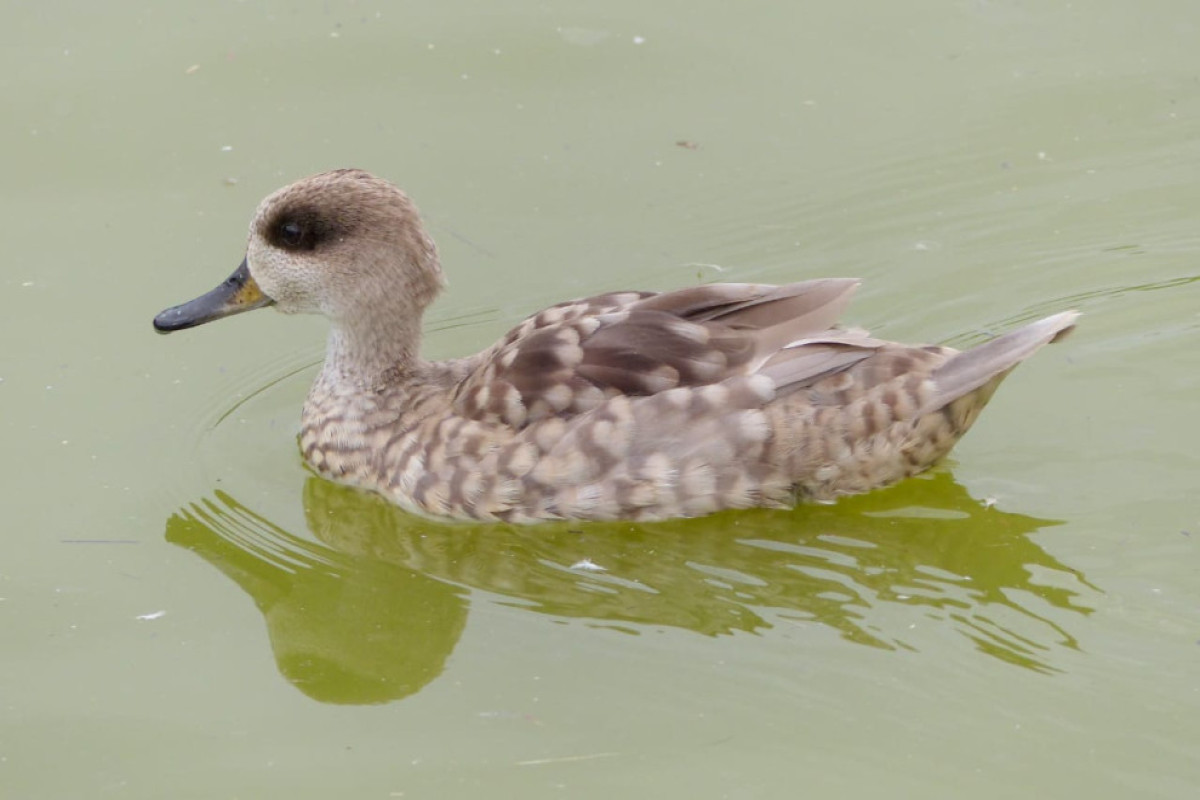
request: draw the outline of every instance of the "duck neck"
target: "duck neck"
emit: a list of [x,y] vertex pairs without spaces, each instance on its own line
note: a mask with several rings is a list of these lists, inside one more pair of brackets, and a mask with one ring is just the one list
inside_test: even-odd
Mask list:
[[335,321],[330,328],[322,377],[325,381],[355,390],[374,390],[393,385],[420,371],[424,365],[419,355],[421,336],[421,315],[410,312],[385,316],[386,325],[377,325],[379,317],[369,314],[350,320]]

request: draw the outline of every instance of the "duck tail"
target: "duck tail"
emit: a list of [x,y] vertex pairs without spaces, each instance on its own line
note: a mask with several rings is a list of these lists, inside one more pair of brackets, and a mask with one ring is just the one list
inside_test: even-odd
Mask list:
[[1080,314],[1074,310],[1052,315],[953,356],[931,375],[937,390],[921,411],[921,415],[936,411],[990,383],[992,390],[1008,372],[1043,346],[1060,340],[1072,331]]

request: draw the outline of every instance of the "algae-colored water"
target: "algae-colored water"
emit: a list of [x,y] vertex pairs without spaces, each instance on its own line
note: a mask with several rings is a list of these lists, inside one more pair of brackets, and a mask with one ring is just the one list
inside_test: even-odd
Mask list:
[[[616,3],[231,3],[206,7],[65,3],[8,9],[2,39],[5,256],[0,278],[0,500],[0,794],[6,798],[495,797],[1194,797],[1200,777],[1200,424],[1200,6],[1188,2],[1035,4],[978,0],[858,3]],[[865,279],[848,319],[890,338],[967,345],[1046,312],[1075,306],[1086,314],[1077,333],[1018,369],[947,465],[924,477],[837,505],[729,514],[689,522],[516,528],[435,525],[309,475],[294,446],[299,406],[323,349],[323,322],[260,312],[163,339],[150,331],[153,313],[213,286],[240,262],[248,217],[261,196],[298,176],[334,166],[365,166],[410,190],[438,239],[451,287],[429,315],[426,353],[445,357],[481,348],[533,310],[565,298],[619,288],[673,288],[716,279],[780,282],[834,274]]]

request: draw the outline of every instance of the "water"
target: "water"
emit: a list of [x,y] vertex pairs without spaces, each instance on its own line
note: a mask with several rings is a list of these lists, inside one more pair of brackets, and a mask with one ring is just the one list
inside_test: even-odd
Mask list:
[[[1200,432],[1193,419],[1200,372],[1198,7],[1186,2],[1030,4],[925,0],[908,4],[514,3],[227,5],[206,9],[69,3],[9,9],[1,52],[7,162],[0,201],[9,224],[0,303],[4,532],[0,539],[0,794],[7,798],[632,796],[766,798],[808,793],[841,797],[1193,797],[1200,774],[1200,521],[1194,500]],[[618,288],[672,288],[712,279],[777,281],[838,274],[865,279],[849,319],[891,338],[968,344],[1046,312],[1075,306],[1086,313],[1078,333],[1018,369],[947,465],[924,477],[834,506],[730,514],[686,522],[521,529],[434,525],[308,475],[294,447],[299,405],[322,353],[323,322],[260,312],[163,339],[151,333],[151,315],[213,286],[240,262],[247,219],[261,195],[305,173],[354,164],[396,180],[415,196],[439,242],[451,287],[429,316],[426,353],[444,357],[480,348],[535,309],[564,298]]]

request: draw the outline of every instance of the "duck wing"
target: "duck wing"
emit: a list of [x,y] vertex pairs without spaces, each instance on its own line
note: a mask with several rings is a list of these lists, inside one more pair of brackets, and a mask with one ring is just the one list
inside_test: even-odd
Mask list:
[[455,391],[455,411],[464,417],[521,428],[542,418],[584,413],[614,395],[645,396],[677,387],[697,387],[761,371],[773,378],[781,391],[796,389],[869,356],[881,343],[860,331],[845,331],[833,328],[859,282],[851,279],[822,279],[780,286],[759,284],[712,284],[663,293],[613,293],[560,304],[527,319],[484,355]]

